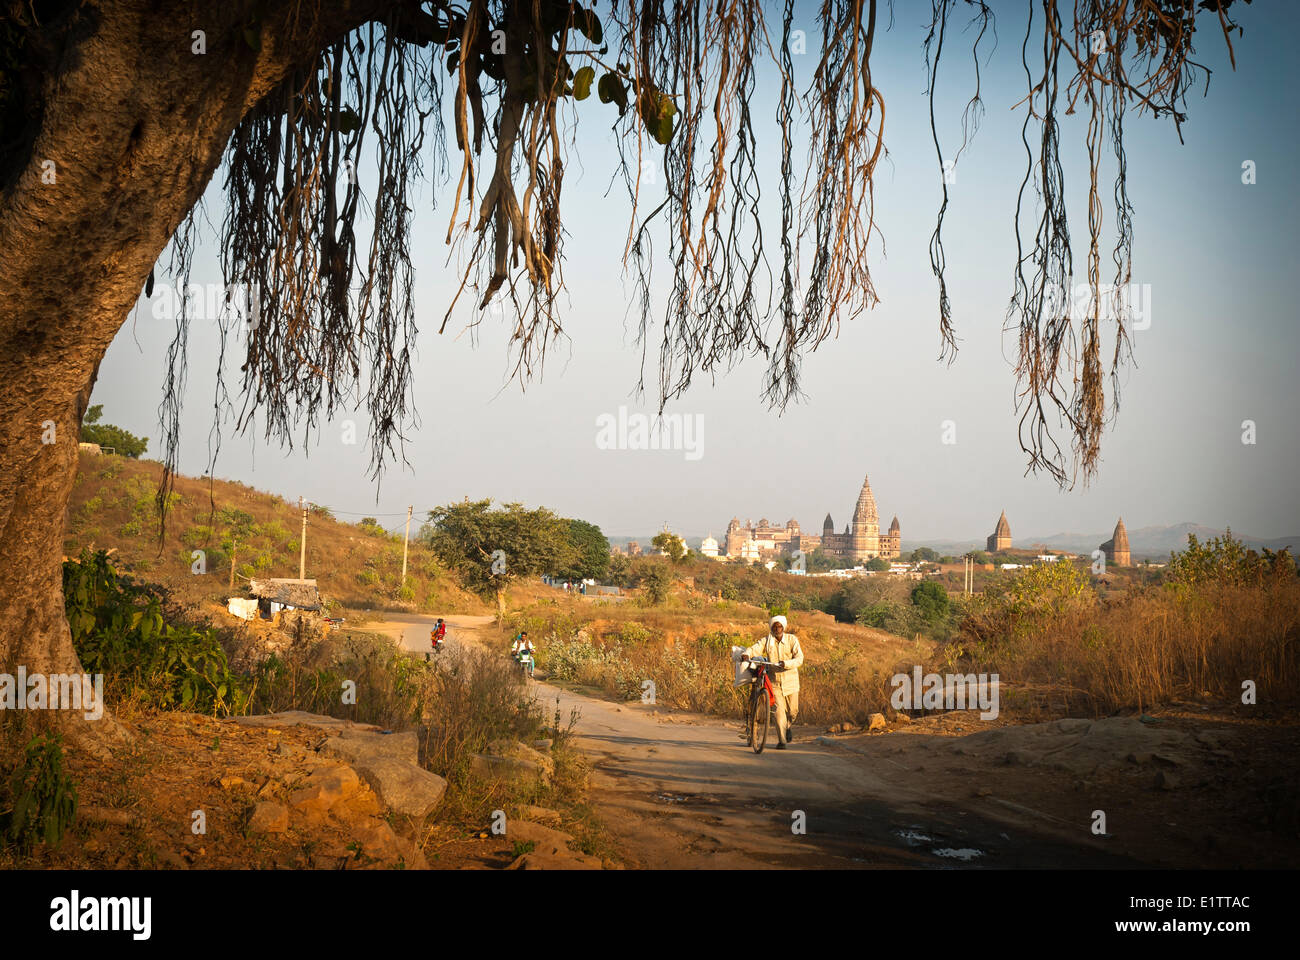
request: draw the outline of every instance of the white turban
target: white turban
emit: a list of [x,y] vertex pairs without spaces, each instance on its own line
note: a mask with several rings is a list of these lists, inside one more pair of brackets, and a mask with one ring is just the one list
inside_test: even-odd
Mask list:
[[785,616],[781,615],[777,615],[772,617],[769,623],[769,629],[774,625],[778,623],[782,625],[783,629],[787,627],[787,620]]

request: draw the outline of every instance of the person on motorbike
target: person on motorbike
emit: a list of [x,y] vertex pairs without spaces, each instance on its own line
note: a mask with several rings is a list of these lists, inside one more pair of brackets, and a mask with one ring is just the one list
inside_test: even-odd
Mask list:
[[528,659],[528,672],[531,677],[533,670],[533,663],[535,651],[526,631],[521,631],[516,637],[512,644],[511,651],[512,658],[519,662],[523,662],[525,655]]
[[804,655],[796,635],[785,633],[787,621],[785,616],[777,615],[772,617],[769,624],[769,634],[762,640],[748,648],[741,654],[740,660],[745,663],[755,657],[762,657],[774,664],[771,675],[776,697],[777,749],[784,749],[792,739],[790,731],[798,712],[798,695],[799,689],[798,670],[804,661]]
[[[431,630],[430,634],[431,650],[435,655],[440,651],[446,632],[446,624],[442,618],[438,618],[435,625]],[[430,659],[427,653],[425,660]]]

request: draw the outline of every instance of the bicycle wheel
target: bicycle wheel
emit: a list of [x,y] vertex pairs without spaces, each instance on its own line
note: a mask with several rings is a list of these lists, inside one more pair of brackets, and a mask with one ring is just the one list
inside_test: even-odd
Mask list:
[[751,725],[750,729],[752,750],[757,754],[761,754],[765,746],[771,715],[771,706],[765,690],[760,684],[756,689],[751,712]]

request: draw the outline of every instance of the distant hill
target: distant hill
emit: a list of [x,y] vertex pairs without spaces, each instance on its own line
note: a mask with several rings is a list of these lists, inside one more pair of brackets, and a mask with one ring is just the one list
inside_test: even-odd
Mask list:
[[[1194,534],[1202,543],[1209,538],[1223,536],[1225,530],[1188,522],[1167,526],[1128,527],[1130,549],[1134,558],[1165,559],[1171,553],[1186,548],[1188,534]],[[1090,533],[1059,532],[1051,535],[1013,538],[1013,548],[1026,550],[1041,547],[1086,555],[1112,537],[1113,529],[1104,532]],[[901,548],[906,552],[919,547],[928,547],[944,555],[959,555],[969,550],[985,548],[985,540],[930,540],[926,541],[904,541]],[[1273,538],[1263,538],[1233,531],[1233,536],[1254,549],[1279,549],[1289,546],[1294,550],[1300,549],[1300,534]]]

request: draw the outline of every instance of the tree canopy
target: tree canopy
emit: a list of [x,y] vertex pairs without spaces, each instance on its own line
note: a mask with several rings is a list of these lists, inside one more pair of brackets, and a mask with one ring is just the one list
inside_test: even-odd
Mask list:
[[676,563],[682,562],[687,556],[687,548],[683,539],[679,536],[665,530],[657,534],[652,539],[652,546]]
[[147,450],[148,439],[137,437],[124,429],[114,425],[100,423],[102,416],[102,405],[97,404],[88,408],[84,417],[79,438],[84,442],[95,443],[102,447],[111,448],[116,454],[136,459]]
[[495,594],[500,604],[506,586],[522,577],[548,573],[570,560],[569,522],[545,508],[530,510],[518,503],[507,503],[494,510],[490,499],[443,505],[429,512],[429,523],[421,533],[441,561],[458,573],[467,587],[483,594]]
[[591,579],[600,580],[605,578],[610,568],[610,544],[598,526],[578,519],[569,519],[567,535],[570,560],[563,563],[553,571],[557,576],[571,580]]
[[[572,0],[357,0],[329,13],[338,35],[310,43],[313,12],[287,0],[267,3],[219,38],[237,61],[307,43],[275,87],[249,105],[233,128],[223,162],[227,210],[219,232],[223,281],[249,316],[240,426],[262,409],[268,433],[288,440],[299,423],[309,430],[364,385],[376,470],[401,440],[410,416],[411,343],[414,338],[412,192],[431,154],[433,175],[453,186],[445,238],[463,249],[464,274],[442,320],[465,294],[481,308],[502,297],[513,310],[514,372],[524,381],[540,369],[548,348],[565,334],[560,309],[565,263],[562,193],[576,121],[613,123],[632,213],[621,258],[634,277],[640,343],[648,348],[659,317],[659,407],[686,389],[697,372],[713,375],[744,355],[768,359],[765,398],[780,408],[800,393],[800,357],[878,301],[871,273],[875,172],[885,154],[885,92],[873,81],[872,56],[884,33],[876,0],[825,0],[817,6],[809,72],[798,74],[791,51],[808,15],[791,0],[773,6],[754,0],[711,3],[617,0],[601,9]],[[1065,483],[1096,472],[1111,378],[1110,413],[1118,410],[1118,376],[1127,356],[1133,210],[1127,190],[1124,124],[1131,110],[1185,123],[1188,95],[1210,72],[1194,59],[1196,33],[1206,27],[1232,44],[1231,0],[1032,0],[1021,51],[1026,169],[1011,227],[1018,242],[1006,323],[1019,331],[1016,407],[1028,465]],[[22,4],[6,6],[5,61],[0,109],[12,134],[0,152],[0,191],[9,192],[31,162],[43,115],[39,98],[61,69],[56,51],[88,29],[89,7],[40,20]],[[993,9],[982,0],[932,0],[924,57],[938,170],[952,153],[934,120],[933,100],[950,34],[968,25],[976,70],[954,161],[968,145],[981,116],[980,60],[997,29]],[[1088,250],[1084,275],[1092,296],[1084,316],[1072,316],[1058,295],[1076,283],[1067,212],[1061,116],[1086,114]],[[931,243],[941,360],[957,350],[955,315],[945,281],[946,182]],[[188,323],[181,306],[164,411],[167,463],[174,466]],[[1112,286],[1103,281],[1100,169],[1107,146],[1114,155]],[[170,270],[187,279],[200,218],[193,208],[174,234]],[[769,70],[780,85],[770,133],[751,110],[758,77]],[[766,238],[758,209],[771,188],[780,199],[779,250]],[[648,210],[643,202],[642,170],[662,168],[667,197]],[[776,183],[758,175],[757,156],[769,144],[781,155]],[[656,265],[669,271],[669,294],[656,305],[649,278]],[[1102,349],[1102,315],[1117,318],[1114,342]],[[94,16],[110,23],[121,1],[98,4]],[[1052,431],[1063,422],[1073,451],[1068,458]]]

